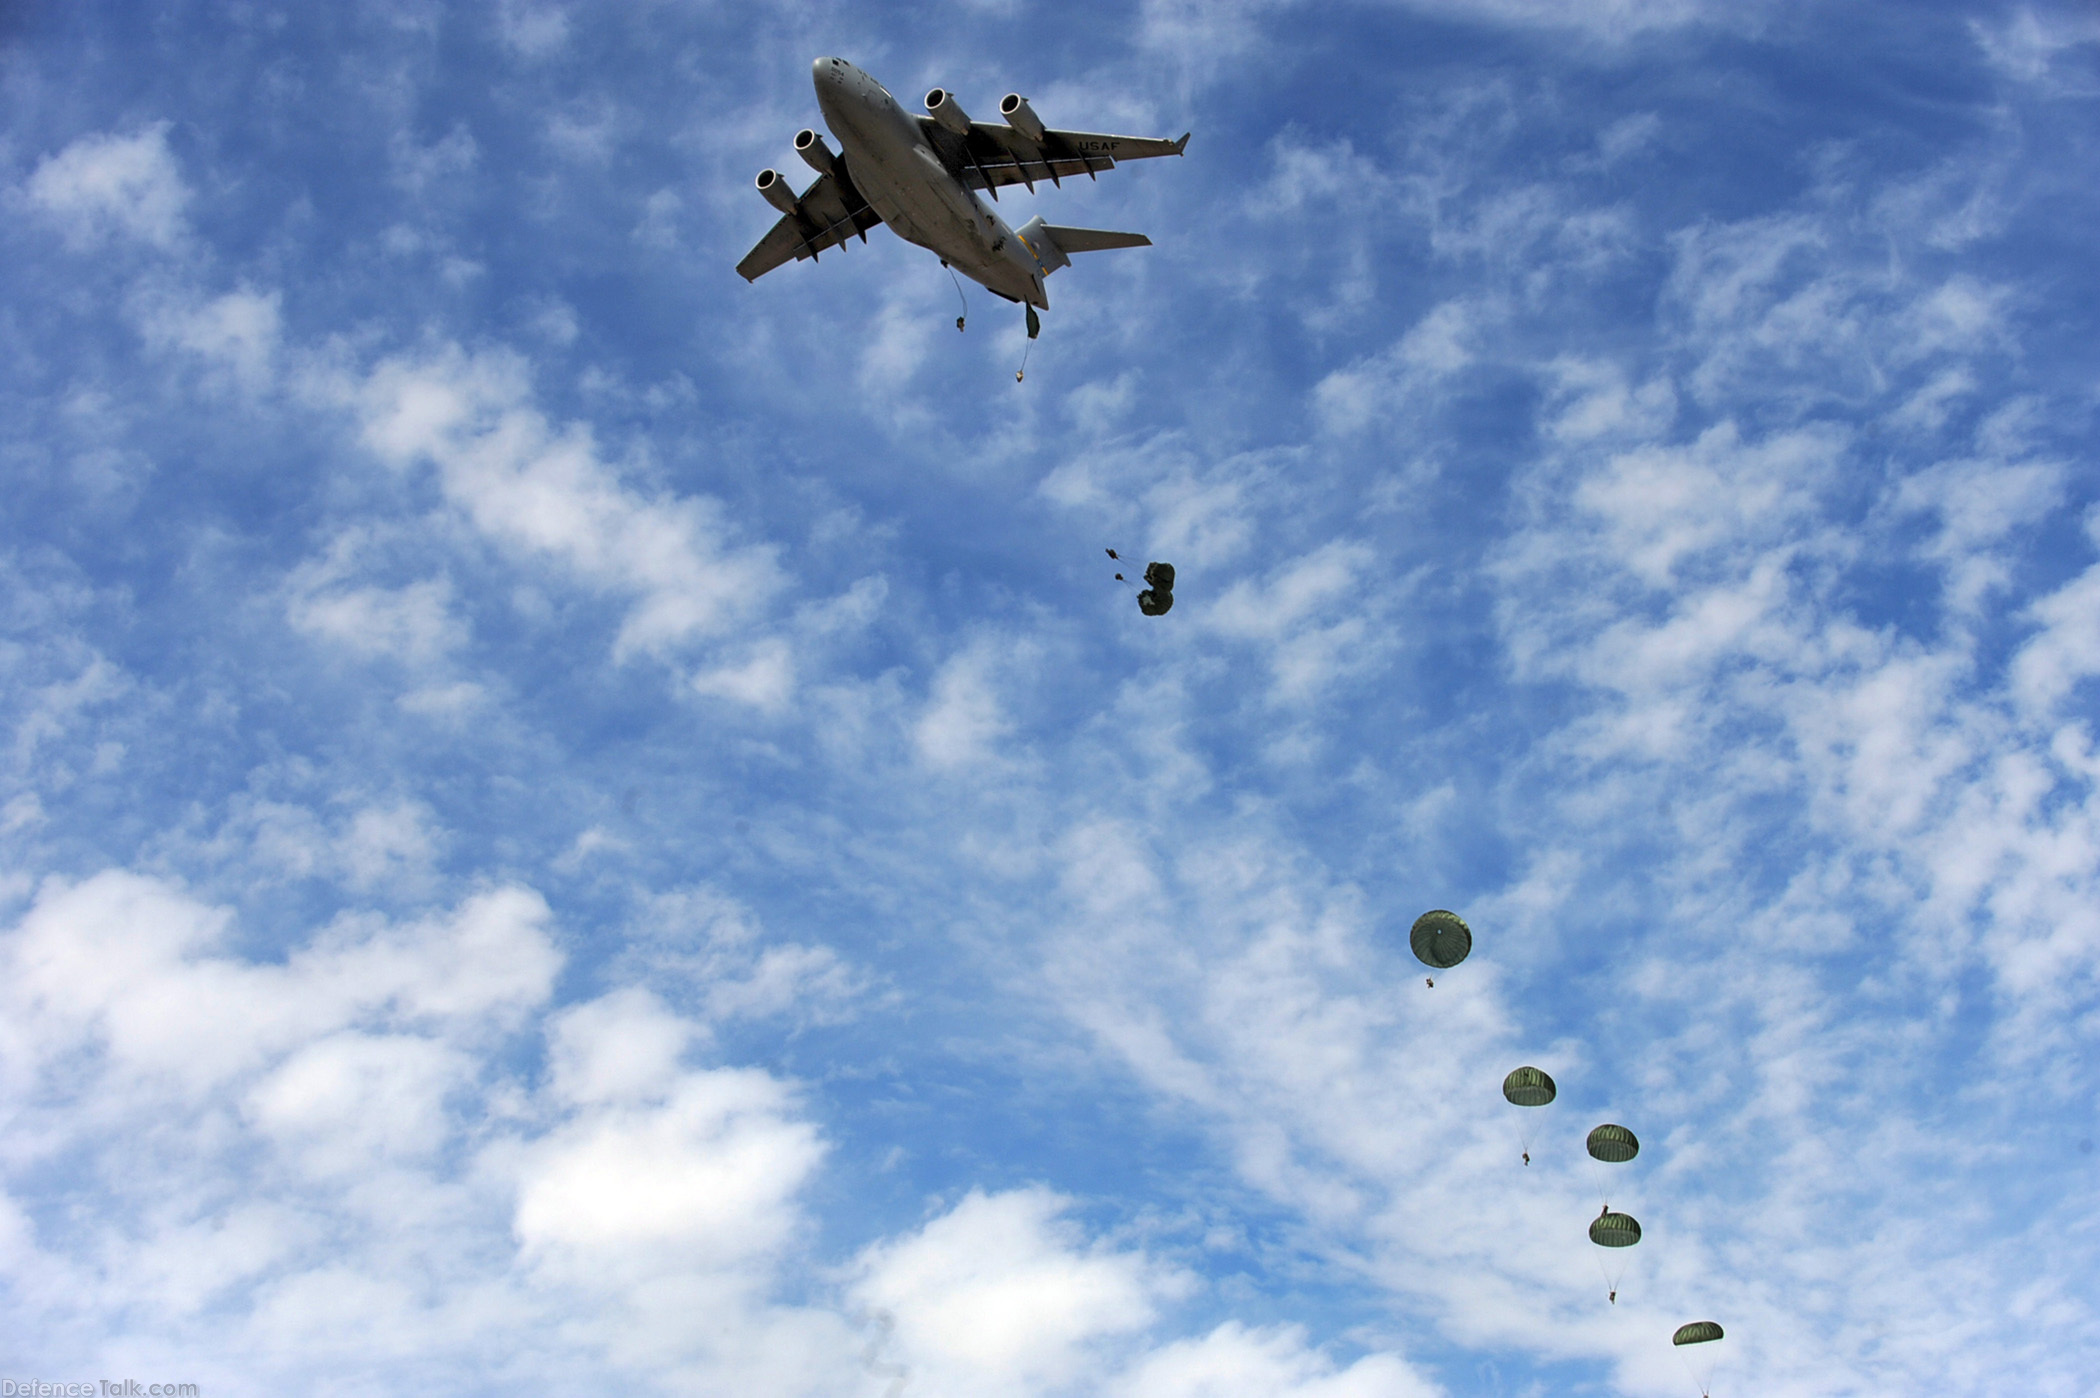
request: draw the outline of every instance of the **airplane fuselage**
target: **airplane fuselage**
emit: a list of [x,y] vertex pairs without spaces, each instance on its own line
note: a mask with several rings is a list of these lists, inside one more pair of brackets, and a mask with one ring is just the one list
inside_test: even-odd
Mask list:
[[899,236],[938,255],[944,262],[999,295],[1046,310],[1049,306],[1043,283],[1048,271],[1033,249],[943,163],[916,120],[872,77],[840,58],[817,58],[812,76],[824,120],[845,152],[854,183],[869,204]]

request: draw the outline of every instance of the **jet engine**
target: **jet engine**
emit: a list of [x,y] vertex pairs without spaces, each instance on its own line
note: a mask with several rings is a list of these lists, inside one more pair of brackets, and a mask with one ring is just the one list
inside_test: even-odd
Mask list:
[[930,115],[943,127],[958,135],[967,135],[971,127],[971,120],[955,101],[952,94],[945,89],[937,87],[926,93],[925,105]]
[[813,129],[805,128],[797,133],[793,142],[795,150],[810,166],[822,174],[829,174],[833,171],[834,157],[821,135]]
[[999,104],[1000,114],[1012,127],[1030,140],[1039,144],[1043,141],[1046,129],[1038,116],[1033,112],[1026,99],[1017,93],[1008,93]]
[[765,199],[782,213],[791,215],[797,212],[798,200],[789,187],[786,177],[776,170],[768,168],[761,171],[755,181],[756,187]]

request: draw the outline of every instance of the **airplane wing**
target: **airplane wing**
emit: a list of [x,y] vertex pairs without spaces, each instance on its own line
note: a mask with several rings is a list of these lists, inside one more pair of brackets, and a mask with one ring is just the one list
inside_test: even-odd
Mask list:
[[1085,174],[1092,178],[1097,172],[1113,168],[1119,161],[1182,154],[1190,135],[1171,140],[1045,129],[1039,142],[1011,125],[973,122],[967,137],[948,130],[929,116],[919,116],[921,128],[936,151],[969,188],[994,190],[1017,183],[1031,187],[1040,179],[1060,183],[1063,177]]
[[843,156],[835,157],[833,172],[822,175],[802,193],[795,212],[783,216],[737,266],[737,271],[749,282],[791,260],[811,259],[857,235],[866,242],[866,233],[883,221],[854,186]]

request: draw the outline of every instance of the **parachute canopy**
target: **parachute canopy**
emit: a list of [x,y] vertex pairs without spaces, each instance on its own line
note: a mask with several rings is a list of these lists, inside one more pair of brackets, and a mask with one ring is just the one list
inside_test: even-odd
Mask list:
[[1718,1324],[1710,1321],[1691,1322],[1679,1327],[1673,1335],[1673,1344],[1679,1346],[1717,1341],[1724,1337],[1723,1328]]
[[1549,1104],[1556,1098],[1556,1087],[1552,1078],[1542,1070],[1531,1066],[1524,1066],[1513,1070],[1506,1076],[1502,1088],[1504,1096],[1511,1104],[1522,1107],[1537,1107]]
[[1449,968],[1465,960],[1471,951],[1472,935],[1466,923],[1454,913],[1444,910],[1432,910],[1421,915],[1414,923],[1410,932],[1410,943],[1414,954],[1426,965],[1439,969]]
[[1148,563],[1143,576],[1148,588],[1138,594],[1138,602],[1142,613],[1147,616],[1160,616],[1170,610],[1174,601],[1172,590],[1175,582],[1175,570],[1171,564],[1156,561]]
[[1587,1137],[1586,1146],[1589,1154],[1596,1160],[1607,1163],[1622,1163],[1632,1160],[1638,1154],[1639,1144],[1635,1135],[1625,1127],[1613,1124],[1603,1124],[1593,1129]]
[[1591,1240],[1600,1246],[1618,1248],[1632,1246],[1641,1240],[1641,1227],[1631,1215],[1607,1211],[1590,1224],[1589,1233]]

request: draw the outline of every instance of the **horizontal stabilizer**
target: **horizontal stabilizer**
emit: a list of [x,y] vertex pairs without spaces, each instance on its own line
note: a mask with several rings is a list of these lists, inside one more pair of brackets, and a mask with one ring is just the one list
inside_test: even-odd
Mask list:
[[1068,254],[1092,251],[1151,246],[1151,240],[1143,234],[1050,225],[1045,224],[1042,230],[1060,250]]

